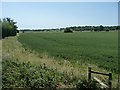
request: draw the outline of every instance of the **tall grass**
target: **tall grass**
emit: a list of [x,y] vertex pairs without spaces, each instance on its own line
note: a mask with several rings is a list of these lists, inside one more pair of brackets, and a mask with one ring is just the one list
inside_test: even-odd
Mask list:
[[[80,80],[86,78],[87,80],[87,68],[88,66],[92,66],[92,69],[96,71],[105,72],[110,72],[98,67],[95,65],[88,63],[88,61],[85,61],[81,59],[65,59],[59,56],[60,57],[50,54],[50,52],[47,52],[42,50],[41,52],[34,49],[30,48],[30,46],[25,43],[21,43],[17,41],[17,37],[8,37],[10,38],[3,39],[2,42],[2,53],[3,61],[4,63],[7,63],[5,72],[3,73],[9,73],[2,76],[4,76],[10,80],[9,77],[13,77],[14,80],[17,76],[15,77],[12,76],[16,75],[18,75],[14,73],[19,73],[20,68],[19,68],[15,66],[14,68],[18,68],[16,69],[19,70],[13,73],[12,72],[13,69],[9,65],[11,62],[13,65],[14,60],[18,59],[20,61],[15,61],[15,62],[15,63],[19,63],[21,65],[20,63],[24,62],[27,63],[28,61],[31,62],[33,67],[41,65],[42,67],[45,64],[48,68],[55,69],[55,71],[59,73],[63,73],[71,77],[81,78],[80,79]],[[116,87],[117,83],[116,85],[117,81],[116,74],[113,73],[113,78],[112,83],[113,81],[113,87]],[[49,33],[47,34],[52,37],[52,35],[58,34],[63,35],[65,37],[64,35],[73,35],[73,34],[55,33]],[[28,36],[31,35],[32,35],[36,36],[40,38],[38,34],[42,34],[43,37],[47,37],[47,35],[45,36],[43,35],[48,33],[40,33],[34,35],[34,33],[29,33]],[[107,81],[106,77],[96,76],[99,78],[103,81]],[[27,39],[25,40],[29,40],[28,37],[26,37],[26,33],[24,37],[24,34],[22,38],[23,40],[23,37]],[[62,84],[62,86],[60,83],[60,87],[65,87],[67,87]],[[70,83],[77,82],[73,80],[73,82],[67,82]],[[18,83],[21,83],[20,79],[19,81],[18,79]],[[18,35],[18,40],[21,39]],[[73,33],[77,35],[79,33]],[[6,62],[6,59],[10,62]],[[82,85],[80,81],[80,86]],[[42,49],[45,49],[45,47],[43,46],[44,48]],[[68,50],[72,52],[70,49]],[[7,84],[11,85],[10,83]],[[20,37],[22,35],[21,33]],[[32,40],[31,43],[33,43]],[[32,37],[34,36],[29,36]],[[54,35],[53,37],[55,38]],[[21,46],[23,45],[24,47]],[[55,35],[57,36],[59,35]],[[39,40],[38,42],[40,42]],[[28,69],[27,67],[26,69]],[[10,76],[9,74],[10,72]],[[65,78],[64,76],[63,78]],[[34,43],[35,45],[35,42]],[[31,51],[32,50],[34,51]],[[11,61],[12,59],[12,62]],[[28,71],[29,73],[29,70]],[[5,83],[6,85],[6,82]]]
[[46,52],[48,53],[50,57],[60,58],[71,61],[72,62],[88,63],[95,64],[100,67],[113,72],[117,72],[117,60],[118,56],[117,51],[117,32],[79,32],[70,34],[62,33],[25,33],[20,35],[18,39],[23,45],[25,48],[29,48],[41,54],[42,53]]

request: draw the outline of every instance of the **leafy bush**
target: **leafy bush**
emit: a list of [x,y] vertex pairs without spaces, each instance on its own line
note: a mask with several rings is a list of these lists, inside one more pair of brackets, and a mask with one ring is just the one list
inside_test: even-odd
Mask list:
[[2,64],[3,68],[2,77],[2,87],[3,89],[8,88],[15,88],[19,87],[26,88],[46,88],[44,89],[51,88],[53,90],[59,88],[57,87],[61,88],[60,85],[62,84],[68,86],[66,85],[70,85],[75,88],[80,89],[88,89],[89,87],[89,90],[101,90],[95,81],[88,82],[88,81],[84,79],[85,80],[80,80],[80,79],[71,75],[68,76],[66,73],[62,73],[58,72],[57,71],[56,69],[52,69],[47,67],[44,65],[33,65],[29,62],[25,63],[23,62],[21,63],[20,61],[16,60],[3,60]]
[[75,78],[71,78],[64,73],[58,73],[56,69],[52,69],[47,67],[44,65],[33,65],[29,62],[25,63],[24,62],[22,63],[17,60],[3,60],[2,65],[3,66],[2,81],[3,84],[2,85],[3,88],[13,88],[17,87],[30,88],[54,88],[54,89],[58,87],[59,87],[60,83],[65,84],[73,83],[74,79]]

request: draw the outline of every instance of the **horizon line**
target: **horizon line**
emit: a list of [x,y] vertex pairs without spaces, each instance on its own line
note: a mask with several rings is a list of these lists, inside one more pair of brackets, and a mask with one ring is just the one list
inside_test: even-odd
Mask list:
[[105,25],[99,24],[101,25],[84,25],[72,26],[61,27],[49,28],[18,28],[18,30],[27,29],[33,30],[36,29],[58,29],[70,27],[79,27],[80,26],[81,27],[90,26],[94,27],[92,26],[98,26],[102,25],[104,27],[109,27],[116,26],[120,26],[118,25]]

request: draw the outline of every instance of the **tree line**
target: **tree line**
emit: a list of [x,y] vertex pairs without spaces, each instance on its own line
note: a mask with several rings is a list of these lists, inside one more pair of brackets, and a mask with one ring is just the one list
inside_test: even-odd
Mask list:
[[[75,26],[62,28],[50,29],[39,29],[31,30],[29,29],[25,30],[27,29],[23,30],[19,30],[23,32],[26,31],[58,31],[56,32],[60,31],[64,31],[65,33],[69,33],[70,31],[70,33],[74,31],[96,31],[94,32],[103,31],[108,31],[106,32],[111,31],[120,30],[120,26],[105,26],[99,25],[101,26]],[[16,24],[18,22],[16,22],[10,18],[2,18],[4,19],[0,19],[0,33],[2,33],[0,37],[0,38],[4,38],[10,36],[16,36],[17,32],[20,32],[16,29],[18,28]]]
[[10,18],[2,18],[4,19],[0,19],[0,33],[2,33],[0,38],[4,38],[10,36],[16,36],[17,32],[18,32],[17,28],[18,28],[16,24],[18,22],[16,22]]
[[26,32],[32,32],[30,31],[36,32],[40,32],[38,31],[45,32],[54,31],[58,32],[62,31],[66,33],[72,33],[74,31],[81,31],[79,32],[85,31],[98,32],[103,31],[110,32],[108,31],[113,31],[120,30],[120,26],[105,26],[102,25],[98,26],[75,26],[62,28],[50,29],[23,29],[19,31]]
[[78,31],[93,31],[97,32],[102,31],[108,31],[106,32],[111,31],[113,31],[120,30],[120,26],[105,26],[99,25],[101,26],[76,26],[64,28],[62,28],[60,29],[65,31],[63,32],[67,32]]

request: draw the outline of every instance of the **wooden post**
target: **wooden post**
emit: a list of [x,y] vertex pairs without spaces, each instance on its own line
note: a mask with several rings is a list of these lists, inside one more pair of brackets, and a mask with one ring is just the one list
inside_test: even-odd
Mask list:
[[102,75],[109,76],[109,78],[108,82],[109,86],[107,86],[99,80],[100,79],[94,78],[94,79],[99,82],[102,86],[108,87],[108,90],[112,90],[112,73],[107,74],[105,73],[98,72],[94,71],[91,70],[91,67],[88,67],[88,81],[91,81],[91,74],[93,73]]
[[109,90],[112,90],[112,73],[109,73],[109,83],[108,81],[109,85]]
[[91,67],[88,67],[88,80],[91,81]]

